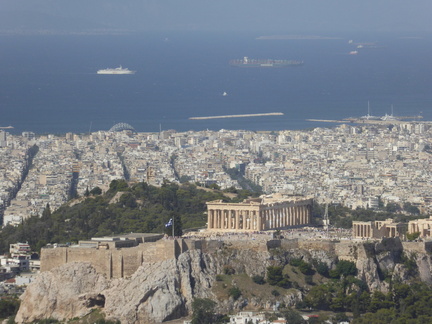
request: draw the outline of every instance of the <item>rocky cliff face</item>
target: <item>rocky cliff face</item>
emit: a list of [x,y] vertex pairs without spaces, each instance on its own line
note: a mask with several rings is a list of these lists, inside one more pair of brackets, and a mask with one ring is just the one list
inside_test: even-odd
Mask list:
[[31,284],[22,296],[22,305],[15,319],[17,323],[24,323],[43,318],[54,318],[60,320],[83,316],[89,313],[93,307],[101,307],[109,318],[117,319],[124,323],[157,323],[188,315],[193,297],[212,298],[211,287],[217,272],[217,264],[211,256],[203,254],[199,251],[189,251],[180,255],[178,260],[170,260],[142,265],[131,278],[108,280],[97,274],[92,266],[88,263],[72,263],[64,265],[48,272],[41,273],[35,282]]
[[[257,298],[249,300],[232,300],[218,301],[212,290],[217,274],[221,274],[228,264],[237,274],[244,273],[250,276],[257,275],[265,275],[268,265],[283,265],[288,263],[290,258],[302,257],[306,261],[310,262],[314,259],[326,263],[330,266],[334,265],[338,257],[349,258],[356,262],[359,278],[365,281],[371,290],[378,289],[385,292],[389,287],[384,278],[389,276],[405,280],[415,274],[425,281],[431,282],[431,259],[428,253],[417,252],[413,253],[405,251],[399,240],[350,245],[345,255],[337,255],[333,252],[318,249],[278,248],[266,250],[258,250],[234,247],[229,244],[222,244],[212,251],[190,250],[183,253],[176,259],[144,264],[129,278],[114,279],[109,280],[97,273],[89,263],[74,263],[66,264],[51,271],[41,273],[37,280],[29,286],[21,298],[22,303],[16,318],[16,323],[24,323],[43,318],[53,318],[61,320],[85,316],[95,307],[99,307],[109,318],[120,320],[123,323],[157,323],[188,315],[190,311],[193,298],[209,298],[218,302],[219,311],[224,312],[239,310],[248,305],[258,308],[270,308],[268,301]],[[299,290],[282,297],[285,304],[292,305],[303,296]]]
[[50,272],[41,273],[34,284],[29,287],[22,296],[22,301],[19,312],[16,317],[17,323],[31,322],[37,319],[48,318],[62,319],[67,318],[80,317],[88,314],[93,306],[100,305],[103,300],[98,294],[109,287],[109,282],[101,275],[96,273],[95,269],[88,263],[73,263],[66,266],[57,268]]
[[[192,250],[181,254],[178,259],[167,260],[159,262],[143,264],[130,278],[107,280],[102,275],[98,275],[89,263],[74,263],[66,264],[51,271],[41,273],[37,280],[29,286],[21,298],[23,303],[16,317],[16,323],[24,323],[43,318],[68,319],[75,317],[81,317],[89,313],[93,307],[100,307],[108,318],[118,319],[123,323],[157,323],[188,315],[191,309],[191,304],[194,297],[216,299],[211,290],[217,274],[223,273],[224,266],[229,264],[238,273],[257,274],[264,275],[267,266],[273,263],[286,262],[281,260],[275,260],[269,252],[261,252],[233,249],[219,249],[214,253],[203,253],[199,250]],[[245,305],[241,300],[236,303],[224,302],[219,303],[220,309],[224,311],[239,309]],[[287,304],[293,303],[299,296],[287,296]],[[254,300],[255,306],[265,305],[266,301]]]

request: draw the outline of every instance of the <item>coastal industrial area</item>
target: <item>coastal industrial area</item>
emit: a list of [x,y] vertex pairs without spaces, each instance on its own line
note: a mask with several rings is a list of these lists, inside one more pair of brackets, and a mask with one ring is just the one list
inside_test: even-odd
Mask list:
[[188,181],[205,185],[215,184],[222,189],[233,187],[240,188],[239,184],[227,174],[226,169],[236,168],[250,181],[262,187],[263,192],[311,196],[318,202],[338,204],[352,208],[374,208],[381,200],[384,204],[393,203],[401,205],[408,202],[416,206],[425,214],[432,211],[431,182],[431,127],[427,123],[406,121],[395,124],[344,124],[331,128],[317,128],[305,131],[258,132],[235,130],[177,132],[170,130],[153,133],[135,133],[131,125],[121,124],[110,131],[100,131],[89,134],[37,135],[31,132],[25,132],[21,135],[12,135],[4,130],[0,131],[1,168],[0,201],[3,224],[19,224],[23,219],[41,214],[48,203],[53,211],[63,204],[74,194],[81,196],[88,190],[99,187],[105,192],[113,179],[125,179],[132,182],[146,181],[151,184],[160,185],[165,181],[176,182]]

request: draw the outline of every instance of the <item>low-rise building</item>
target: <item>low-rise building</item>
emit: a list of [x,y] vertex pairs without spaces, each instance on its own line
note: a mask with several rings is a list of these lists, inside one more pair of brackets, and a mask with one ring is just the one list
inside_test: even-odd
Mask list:
[[10,254],[27,254],[31,252],[31,250],[30,246],[27,242],[25,243],[16,243],[10,244],[10,251],[9,249]]

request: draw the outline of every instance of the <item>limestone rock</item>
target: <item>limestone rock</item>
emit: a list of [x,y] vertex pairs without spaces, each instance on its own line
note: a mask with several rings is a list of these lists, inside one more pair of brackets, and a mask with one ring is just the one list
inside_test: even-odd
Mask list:
[[108,282],[102,275],[98,274],[92,266],[88,263],[71,263],[54,269],[53,271],[41,273],[33,283],[29,285],[25,292],[21,297],[21,306],[14,320],[18,323],[31,322],[37,319],[46,318],[52,318],[61,320],[76,317],[82,317],[90,312],[91,307],[103,301],[97,293],[108,287]]
[[403,264],[396,264],[394,269],[392,277],[392,281],[398,281],[403,282],[408,281],[410,276],[409,273],[409,272]]
[[[254,296],[248,300],[244,296],[236,300],[219,300],[211,293],[216,275],[224,272],[224,267],[229,266],[238,274],[244,273],[251,277],[256,274],[264,276],[269,265],[285,265],[293,258],[301,258],[308,262],[319,261],[332,266],[339,255],[316,248],[292,248],[286,249],[277,247],[267,250],[257,247],[249,250],[241,241],[236,247],[234,242],[226,245],[222,242],[208,242],[203,250],[189,250],[179,255],[177,259],[172,259],[141,265],[131,277],[107,280],[103,275],[97,274],[94,268],[87,263],[70,263],[41,274],[35,282],[29,285],[22,297],[21,307],[16,317],[18,324],[45,318],[63,320],[86,315],[93,307],[99,307],[109,318],[119,320],[123,323],[133,324],[144,323],[159,323],[190,314],[193,298],[209,298],[217,302],[218,312],[238,311],[245,307],[262,308],[266,309],[274,307],[276,302]],[[358,271],[358,278],[364,281],[371,291],[376,290],[387,292],[389,287],[380,274],[392,275],[394,279],[406,280],[412,277],[413,270],[425,282],[432,282],[432,262],[429,253],[413,252],[417,266],[409,270],[401,261],[403,248],[399,241],[389,239],[380,243],[368,243],[356,245],[354,249],[347,245],[341,256],[355,260]],[[282,298],[285,305],[292,305],[303,298],[301,291],[293,291]]]
[[102,292],[106,301],[104,310],[108,317],[116,318],[125,323],[150,323],[156,321],[161,322],[169,317],[175,312],[180,316],[185,313],[184,306],[184,300],[180,293],[180,288],[179,275],[174,267],[175,260],[167,260],[167,261],[144,265],[140,267],[130,279],[114,279],[110,288]]
[[383,284],[380,279],[378,273],[378,268],[376,262],[371,258],[366,259],[357,259],[356,266],[358,270],[358,278],[365,282],[368,286],[371,291],[376,290],[383,290]]
[[111,287],[101,292],[105,297],[105,312],[108,317],[118,319],[123,323],[157,323],[187,315],[193,298],[198,297],[204,298],[211,297],[210,292],[215,273],[207,259],[198,251],[190,251],[181,255],[178,260],[168,260],[151,264],[143,264],[130,279],[114,279]]
[[418,254],[416,257],[416,261],[418,269],[418,272],[421,280],[429,284],[432,284],[431,262],[431,259],[429,255],[424,255]]

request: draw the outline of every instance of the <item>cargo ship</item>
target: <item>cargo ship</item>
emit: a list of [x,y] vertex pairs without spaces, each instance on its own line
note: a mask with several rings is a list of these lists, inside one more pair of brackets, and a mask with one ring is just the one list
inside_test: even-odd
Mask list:
[[268,59],[251,59],[247,57],[242,58],[244,59],[238,59],[230,60],[229,63],[231,66],[242,67],[261,67],[266,68],[264,67],[273,68],[278,68],[292,66],[299,66],[303,65],[304,61],[294,60],[290,60]]
[[117,68],[112,68],[102,69],[97,71],[97,74],[134,74],[135,72],[136,71],[132,71],[127,68],[122,68],[122,66],[121,66]]

